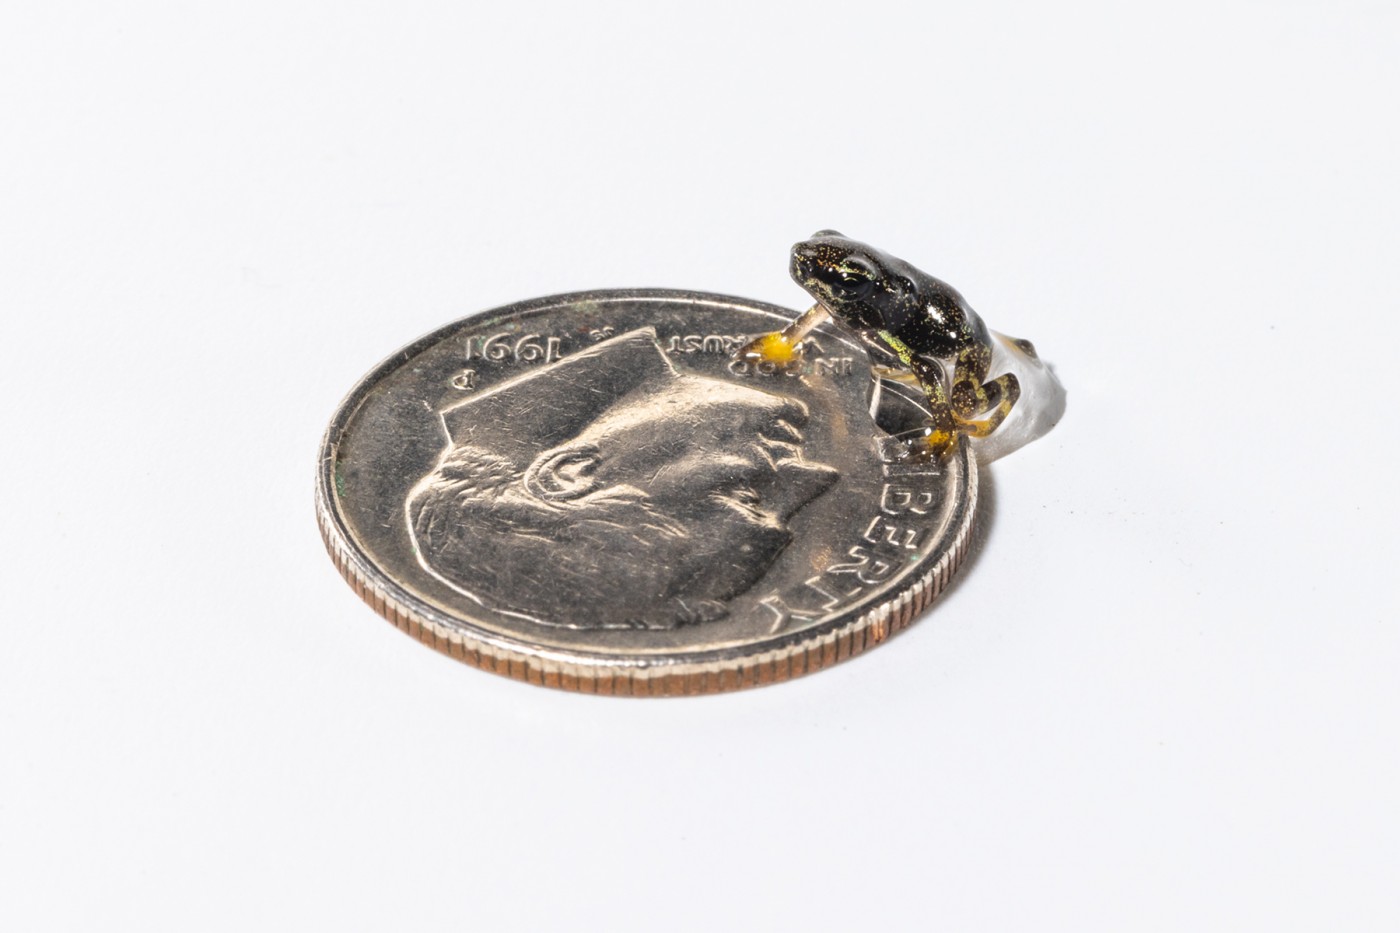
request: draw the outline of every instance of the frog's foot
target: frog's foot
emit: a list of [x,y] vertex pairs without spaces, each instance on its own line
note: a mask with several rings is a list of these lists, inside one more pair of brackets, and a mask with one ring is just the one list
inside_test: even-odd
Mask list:
[[959,445],[959,435],[955,432],[940,431],[925,428],[923,432],[909,432],[897,436],[891,435],[885,437],[880,447],[881,458],[887,462],[914,463],[937,463],[945,460],[955,452]]
[[[979,438],[988,436],[1001,424],[1010,413],[1020,395],[1020,385],[1015,375],[1009,373],[981,385],[968,381],[959,382],[951,392],[951,412],[957,433]],[[987,418],[978,420],[976,416],[991,411]]]
[[762,335],[739,348],[734,355],[736,359],[758,362],[768,362],[782,364],[801,359],[803,348],[801,342],[792,342],[785,336],[785,332],[780,331]]
[[959,441],[959,434],[955,431],[932,430],[924,437],[921,445],[923,457],[929,459],[944,460],[953,454],[957,449]]
[[830,311],[819,301],[781,331],[765,334],[739,348],[735,355],[736,359],[754,362],[766,362],[782,364],[801,359],[805,339],[810,332],[830,318]]
[[930,418],[923,434],[910,444],[910,458],[914,460],[943,460],[956,451],[959,445],[959,430],[956,417],[950,405],[946,402],[932,402],[930,410]]

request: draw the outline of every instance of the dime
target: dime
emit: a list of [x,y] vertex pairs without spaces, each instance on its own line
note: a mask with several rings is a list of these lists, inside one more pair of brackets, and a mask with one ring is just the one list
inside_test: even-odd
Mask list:
[[424,643],[474,666],[541,685],[593,693],[643,695],[710,693],[783,680],[852,657],[906,626],[948,582],[965,552],[975,513],[976,465],[965,444],[945,462],[910,462],[889,435],[918,428],[927,416],[915,389],[873,378],[865,350],[842,332],[815,330],[803,357],[783,364],[740,360],[734,351],[793,318],[789,310],[745,299],[668,289],[587,292],[526,301],[451,324],[404,348],[371,371],[342,403],[325,434],[318,467],[317,512],[326,546],[341,574],[375,611]]

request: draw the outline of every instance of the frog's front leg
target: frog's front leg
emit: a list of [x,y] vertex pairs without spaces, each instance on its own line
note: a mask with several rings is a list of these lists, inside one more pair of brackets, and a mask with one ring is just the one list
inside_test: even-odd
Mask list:
[[[953,415],[959,431],[973,437],[986,437],[1002,423],[1014,406],[1020,395],[1019,382],[1014,374],[1008,373],[989,381],[984,381],[990,368],[992,356],[991,348],[983,343],[963,349],[958,355],[955,364],[954,384],[949,394]],[[979,420],[975,417],[988,412],[989,417]]]

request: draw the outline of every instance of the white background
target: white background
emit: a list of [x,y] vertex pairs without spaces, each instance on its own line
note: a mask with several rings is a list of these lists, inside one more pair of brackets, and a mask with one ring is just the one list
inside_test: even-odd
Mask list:
[[[0,461],[0,926],[7,930],[1394,930],[1400,922],[1396,407],[1400,18],[1393,3],[1009,4],[64,3],[11,1],[0,12],[0,368],[5,456]],[[784,269],[788,244],[828,225],[879,244],[957,285],[995,328],[1034,339],[1069,388],[1068,416],[1048,438],[994,465],[982,547],[949,597],[892,644],[822,674],[749,693],[669,702],[605,699],[542,690],[471,670],[400,635],[355,599],[321,551],[311,489],[319,434],[343,393],[382,356],[446,321],[517,299],[581,288],[648,285],[714,290],[803,306]]]

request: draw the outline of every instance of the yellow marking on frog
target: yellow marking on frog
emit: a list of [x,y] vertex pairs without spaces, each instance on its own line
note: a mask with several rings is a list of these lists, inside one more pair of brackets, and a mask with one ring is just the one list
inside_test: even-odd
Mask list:
[[763,336],[746,348],[749,352],[757,354],[762,360],[775,363],[788,363],[797,357],[797,350],[795,345],[787,340],[781,332],[775,332]]
[[738,349],[734,355],[737,360],[759,361],[777,364],[785,364],[801,359],[805,348],[806,337],[818,326],[830,319],[830,311],[818,301],[784,329],[758,337]]
[[956,438],[956,434],[941,430],[933,430],[925,438],[925,443],[932,449],[941,453],[948,451],[954,443]]
[[879,330],[878,335],[896,354],[906,367],[913,367],[913,351],[901,340],[886,330]]

